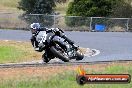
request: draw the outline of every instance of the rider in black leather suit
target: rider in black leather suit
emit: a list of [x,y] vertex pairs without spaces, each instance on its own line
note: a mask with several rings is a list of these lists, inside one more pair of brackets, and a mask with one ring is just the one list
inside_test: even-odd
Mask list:
[[39,26],[41,25],[38,23],[32,23],[30,26],[32,34],[32,36],[30,40],[31,40],[32,45],[35,49],[37,51],[41,52],[41,50],[39,46],[39,44],[36,40],[36,37],[40,31],[46,31],[47,33],[52,32],[54,32],[56,36],[52,39],[55,41],[60,41],[58,42],[62,43],[62,45],[64,45],[63,42],[64,44],[63,40],[60,38],[64,38],[65,40],[64,41],[68,41],[68,43],[72,45],[75,43],[73,41],[68,38],[60,28],[47,28],[43,27],[45,28]]

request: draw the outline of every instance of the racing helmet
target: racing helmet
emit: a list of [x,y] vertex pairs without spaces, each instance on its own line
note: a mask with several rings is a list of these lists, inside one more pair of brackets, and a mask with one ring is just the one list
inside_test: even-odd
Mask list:
[[32,33],[36,33],[40,28],[40,23],[32,23],[30,26],[31,31]]

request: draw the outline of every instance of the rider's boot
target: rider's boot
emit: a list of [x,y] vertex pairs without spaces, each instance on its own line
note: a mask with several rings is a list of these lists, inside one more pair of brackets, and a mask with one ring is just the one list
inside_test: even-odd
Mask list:
[[42,55],[43,62],[48,63],[50,61],[46,52]]

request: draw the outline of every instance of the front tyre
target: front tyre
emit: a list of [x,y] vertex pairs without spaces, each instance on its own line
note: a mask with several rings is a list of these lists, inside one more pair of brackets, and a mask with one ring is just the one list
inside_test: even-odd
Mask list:
[[80,49],[76,52],[76,60],[82,60],[84,57],[84,55]]
[[82,60],[84,57],[85,56],[81,53],[77,52],[76,55],[76,60]]
[[61,52],[58,50],[57,50],[53,45],[50,49],[53,54],[60,59],[65,62],[69,62],[70,58],[66,55],[64,53],[66,52]]

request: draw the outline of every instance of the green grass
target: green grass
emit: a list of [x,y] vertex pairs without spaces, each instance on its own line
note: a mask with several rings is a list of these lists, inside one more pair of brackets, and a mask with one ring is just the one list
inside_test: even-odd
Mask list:
[[27,61],[37,60],[39,59],[40,61],[42,53],[38,52],[35,51],[32,46],[30,42],[24,42],[10,41],[2,41],[1,39],[0,44],[0,63],[10,63],[23,62],[27,62],[25,61],[29,62]]
[[19,61],[22,56],[23,58],[24,51],[23,51],[12,46],[0,46],[0,63],[11,62],[15,62]]
[[[45,80],[40,77],[32,77],[23,79],[15,80],[1,80],[0,83],[0,85],[1,83],[0,88],[81,88],[79,87],[84,88],[132,88],[132,83],[128,84],[86,84],[83,86],[78,85],[76,82],[76,72],[71,71],[69,72],[65,72],[61,74],[60,73],[56,76],[49,78],[51,79]],[[114,65],[114,66],[107,67],[104,71],[101,72],[102,74],[107,73],[107,74],[114,73],[125,73],[127,72],[132,75],[132,67],[130,66],[123,67],[123,66]],[[99,73],[96,71],[95,69],[95,73]],[[118,72],[117,70],[118,68]]]

